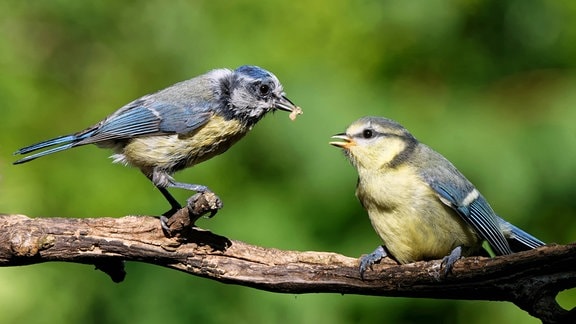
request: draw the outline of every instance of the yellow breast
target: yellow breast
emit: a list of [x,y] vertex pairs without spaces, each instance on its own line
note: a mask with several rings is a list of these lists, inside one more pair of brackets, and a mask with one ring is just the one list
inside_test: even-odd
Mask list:
[[159,168],[175,171],[200,163],[226,151],[232,145],[245,135],[249,129],[236,120],[227,120],[219,116],[213,116],[207,124],[188,134],[175,134],[134,138],[124,146],[120,154],[121,162],[144,169]]
[[421,260],[438,259],[448,255],[456,246],[463,246],[465,251],[469,251],[465,247],[475,247],[479,244],[478,239],[469,226],[452,210],[443,204],[429,187],[415,175],[409,166],[402,166],[397,169],[386,171],[359,171],[360,179],[357,190],[357,195],[368,212],[373,227],[382,240],[390,253],[401,263],[407,263]]

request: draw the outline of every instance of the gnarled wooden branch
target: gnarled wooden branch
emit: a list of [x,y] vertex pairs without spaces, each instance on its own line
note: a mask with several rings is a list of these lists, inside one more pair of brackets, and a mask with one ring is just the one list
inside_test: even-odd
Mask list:
[[139,261],[158,265],[223,282],[247,286],[268,291],[294,294],[303,293],[330,293],[478,300],[510,301],[546,323],[576,322],[576,312],[562,309],[554,300],[558,292],[576,286],[576,244],[546,246],[530,251],[495,258],[473,257],[457,261],[452,273],[445,278],[439,275],[440,261],[420,262],[400,266],[388,258],[365,273],[364,281],[359,278],[358,260],[334,253],[286,251],[255,246],[233,240],[190,226],[194,222],[184,209],[169,220],[171,238],[164,233],[157,217],[129,216],[118,218],[71,219],[67,218],[31,218],[21,215],[0,215],[0,266],[14,266],[53,261],[62,261],[93,264],[110,275],[116,282],[124,278],[123,261]]

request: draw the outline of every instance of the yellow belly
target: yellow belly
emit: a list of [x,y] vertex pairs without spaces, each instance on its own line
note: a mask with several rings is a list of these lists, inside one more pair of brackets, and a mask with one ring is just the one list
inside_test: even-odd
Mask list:
[[245,135],[249,129],[236,120],[226,120],[219,116],[214,116],[208,123],[195,131],[188,134],[176,134],[133,138],[123,147],[116,158],[120,162],[134,166],[144,170],[148,170],[154,168],[175,171],[198,164],[224,152]]
[[368,212],[372,225],[388,250],[400,263],[408,263],[421,260],[439,259],[447,255],[457,246],[463,246],[465,254],[480,246],[479,239],[468,225],[451,209],[443,204],[429,187],[421,181],[412,181],[416,178],[408,167],[402,167],[396,170],[386,173],[377,173],[361,175],[357,191],[357,195]]

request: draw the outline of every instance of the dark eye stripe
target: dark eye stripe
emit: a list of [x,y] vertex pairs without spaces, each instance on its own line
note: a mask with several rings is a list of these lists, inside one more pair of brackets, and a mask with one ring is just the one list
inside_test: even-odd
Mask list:
[[370,128],[367,128],[365,129],[353,136],[355,137],[365,139],[370,139],[378,137],[404,137],[404,136],[396,134],[390,133],[382,133]]

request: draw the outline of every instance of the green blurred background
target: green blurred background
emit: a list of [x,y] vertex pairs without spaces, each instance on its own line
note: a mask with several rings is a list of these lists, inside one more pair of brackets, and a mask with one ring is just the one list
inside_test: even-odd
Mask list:
[[[221,196],[226,207],[214,218],[197,224],[227,237],[262,246],[296,250],[332,251],[355,257],[372,251],[380,242],[354,195],[356,173],[339,151],[327,144],[331,135],[343,131],[353,120],[366,115],[382,115],[398,120],[423,141],[445,155],[480,189],[500,215],[547,242],[568,243],[576,239],[576,166],[576,73],[576,1],[517,0],[505,1],[444,0],[418,1],[333,0],[276,2],[272,1],[0,1],[0,109],[2,113],[0,135],[0,212],[25,214],[36,217],[118,217],[130,214],[158,214],[168,209],[165,200],[138,171],[111,164],[108,151],[89,146],[50,156],[26,165],[14,166],[12,152],[25,145],[85,128],[135,98],[215,68],[254,64],[272,70],[281,80],[289,97],[305,111],[294,123],[282,112],[267,117],[242,141],[225,154],[176,176],[181,181],[206,184]],[[219,283],[146,264],[127,263],[127,281],[116,285],[90,265],[50,264],[0,269],[0,323],[222,323],[290,323],[415,322],[470,323],[503,322],[539,323],[510,303],[369,297],[332,294],[282,295]],[[576,294],[568,292],[559,298],[565,307],[576,305]],[[188,192],[173,191],[183,201]]]

